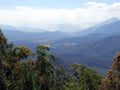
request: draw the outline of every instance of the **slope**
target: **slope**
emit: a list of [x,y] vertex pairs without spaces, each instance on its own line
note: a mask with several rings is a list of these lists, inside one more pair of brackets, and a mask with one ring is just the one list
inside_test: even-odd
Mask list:
[[63,57],[68,59],[70,63],[71,62],[82,63],[86,64],[90,66],[94,66],[104,68],[109,68],[109,67],[111,64],[113,56],[119,51],[120,51],[120,40],[119,42],[120,35],[115,35],[117,36],[111,36],[94,42],[92,42],[79,44],[71,46],[66,46],[64,45],[60,47],[59,46],[53,49],[53,52],[56,53],[57,53],[57,55],[63,56]]
[[120,20],[117,18],[113,18],[108,20],[107,20],[96,25],[87,29],[81,31],[76,33],[75,35],[81,36],[86,35],[93,33],[112,33],[117,34],[117,32],[120,32],[120,30],[118,30],[120,27]]

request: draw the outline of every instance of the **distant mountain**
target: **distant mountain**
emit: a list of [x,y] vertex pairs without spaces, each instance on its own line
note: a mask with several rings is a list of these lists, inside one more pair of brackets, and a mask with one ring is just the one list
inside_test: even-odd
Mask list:
[[20,27],[22,28],[18,28],[22,31],[28,32],[32,32],[41,33],[49,31],[48,30],[36,28],[24,27]]
[[103,26],[103,25],[112,23],[120,21],[119,20],[119,19],[115,17],[111,18],[100,23],[96,25],[98,27]]
[[96,25],[87,29],[81,31],[76,33],[75,35],[79,35],[77,36],[81,35],[79,36],[87,35],[93,33],[112,33],[116,34],[116,33],[120,32],[120,28],[119,30],[120,26],[120,20],[116,18],[112,18],[112,19],[107,20]]
[[[91,30],[94,30],[88,33],[87,31],[87,33],[83,31],[85,35],[83,36],[79,36],[68,38],[63,39],[56,42],[57,45],[55,45],[52,51],[57,55],[59,56],[59,55],[69,60],[69,64],[71,62],[81,63],[88,64],[86,65],[102,68],[109,68],[109,65],[110,67],[112,61],[111,61],[114,55],[119,51],[120,51],[120,40],[119,42],[120,34],[120,20],[116,18],[112,18],[112,19],[105,21],[103,25],[98,25],[100,26],[96,29],[97,28],[91,28]],[[88,31],[90,30],[89,28]]]
[[63,23],[65,24],[56,24],[51,26],[52,28],[53,26],[55,30],[64,32],[65,33],[69,34],[73,34],[73,33],[81,30],[81,29],[80,25],[76,25],[68,23]]
[[[112,33],[107,34],[101,33],[94,33],[90,34],[82,36],[70,37],[62,39],[59,40],[54,43],[62,44],[69,43],[67,44],[74,43],[79,44],[83,43],[94,42],[96,41],[107,37],[117,35]],[[120,34],[120,33],[119,32],[119,34]]]
[[[9,40],[10,41],[15,41],[26,40],[30,40],[43,39],[44,37],[44,39],[48,38],[49,39],[53,39],[54,38],[55,39],[68,37],[68,35],[64,33],[59,31],[49,32],[50,31],[43,32],[39,33],[41,32],[36,33],[38,32],[28,32],[22,31],[19,29],[12,26],[2,25],[0,25],[0,27],[4,33],[5,35]],[[30,28],[25,28],[28,29]],[[28,31],[27,29],[26,31]]]
[[112,19],[102,22],[104,23],[97,24],[99,25],[86,29],[88,30],[82,31],[81,32],[82,35],[78,36],[80,35],[76,36],[78,35],[74,35],[74,37],[71,37],[60,40],[55,43],[62,43],[60,44],[65,43],[69,44],[72,43],[78,43],[76,44],[80,43],[78,44],[83,43],[93,42],[104,38],[105,38],[109,36],[114,36],[120,34],[120,20],[116,18],[112,18]]
[[4,25],[0,24],[0,28],[3,30],[17,30],[19,29],[13,26],[8,25]]
[[26,32],[39,32],[40,33],[47,32],[47,30],[43,29],[34,28],[24,27],[16,27],[8,25],[0,25],[0,28],[3,30],[14,30]]
[[32,40],[43,39],[47,38],[51,39],[58,38],[56,39],[60,38],[64,38],[69,36],[68,35],[58,31],[51,32],[37,33],[29,32],[17,31],[13,30],[15,31],[11,30],[3,30],[4,33],[7,38],[9,38],[10,41],[14,41],[27,40]]

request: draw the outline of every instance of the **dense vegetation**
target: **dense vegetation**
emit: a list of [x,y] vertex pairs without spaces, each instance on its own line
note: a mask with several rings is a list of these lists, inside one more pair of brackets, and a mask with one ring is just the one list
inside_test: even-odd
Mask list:
[[[49,47],[40,45],[36,48],[36,52],[34,53],[28,48],[24,46],[14,46],[13,44],[9,43],[8,43],[6,38],[3,34],[1,30],[0,33],[0,90],[98,90],[98,89],[100,85],[100,89],[105,87],[103,86],[106,86],[104,90],[111,90],[107,88],[106,83],[104,85],[104,81],[103,80],[101,87],[100,84],[103,77],[95,72],[84,65],[78,64],[72,64],[69,68],[65,69],[64,67],[55,65],[55,59],[54,55],[50,54],[49,53]],[[111,78],[112,78],[110,73],[110,76],[107,76]],[[110,89],[113,90],[119,90],[117,89]],[[113,69],[115,68],[117,67],[113,67]]]

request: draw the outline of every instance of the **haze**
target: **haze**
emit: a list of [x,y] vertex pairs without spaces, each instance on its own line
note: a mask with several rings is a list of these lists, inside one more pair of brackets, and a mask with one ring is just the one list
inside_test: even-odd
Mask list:
[[5,1],[1,1],[0,12],[0,24],[5,25],[11,25],[17,27],[26,27],[35,28],[46,29],[50,31],[53,31],[58,29],[56,26],[56,25],[61,24],[70,24],[79,26],[81,28],[87,28],[100,22],[111,18],[114,17],[120,18],[120,4],[119,0],[113,0],[115,1],[109,0],[110,1],[94,0],[90,0],[92,1],[86,0],[62,0],[58,1],[52,0],[30,0],[8,0],[3,0]]

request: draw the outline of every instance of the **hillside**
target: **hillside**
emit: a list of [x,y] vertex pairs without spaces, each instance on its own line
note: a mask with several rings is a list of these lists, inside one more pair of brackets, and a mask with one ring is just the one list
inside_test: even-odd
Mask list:
[[60,55],[68,59],[70,61],[68,62],[84,63],[88,65],[93,66],[104,68],[110,68],[108,67],[112,64],[111,63],[113,57],[116,53],[116,52],[120,51],[120,41],[118,40],[120,37],[120,35],[115,35],[117,36],[113,36],[107,37],[103,39],[93,42],[85,43],[74,45],[70,46],[72,45],[67,46],[69,45],[65,46],[67,45],[62,45],[61,48],[59,46],[53,49],[53,52],[56,51],[54,52],[58,54],[56,55]]
[[80,36],[79,35],[81,36],[86,35],[93,33],[109,33],[118,34],[116,33],[120,32],[119,27],[120,29],[120,20],[117,18],[110,18],[112,19],[107,20],[96,25],[87,29],[81,31],[76,33],[76,35]]
[[[41,33],[27,32],[12,30],[3,30],[4,33],[7,38],[9,38],[10,41],[21,41],[28,40],[28,41],[32,40],[45,39],[45,38],[48,39],[46,38],[52,39],[56,38],[56,39],[60,38],[64,38],[69,36],[68,35],[64,33],[58,31],[50,32],[46,31],[48,32]],[[22,34],[22,38],[21,36]]]
[[46,44],[50,45],[51,49],[51,52],[55,54],[57,56],[59,56],[63,58],[65,63],[67,62],[70,63],[82,63],[87,64],[87,65],[92,67],[108,69],[110,67],[112,60],[113,56],[119,51],[120,51],[120,41],[118,40],[120,37],[120,35],[114,35],[116,36],[111,36],[97,40],[98,41],[91,41],[91,43],[89,39],[89,42],[79,43],[79,42],[75,44],[76,43],[67,43],[63,42],[59,43],[56,43],[56,41],[53,42],[49,41],[51,42],[46,41],[45,43],[41,42],[42,43],[28,42],[25,41],[24,43],[23,41],[18,43],[18,42],[15,44],[19,45],[23,45],[27,46],[33,50],[34,50],[36,49],[32,47],[35,47],[40,44],[46,45]]
[[[9,41],[13,41],[11,42],[18,41],[26,41],[24,40],[29,41],[33,40],[46,39],[55,39],[68,37],[68,35],[64,33],[59,31],[55,31],[51,32],[46,30],[33,28],[17,28],[13,26],[5,25],[0,25],[0,27],[7,38],[9,38]],[[21,36],[22,34],[22,38]],[[35,32],[32,32],[33,31]],[[37,31],[39,32],[36,32]]]

